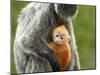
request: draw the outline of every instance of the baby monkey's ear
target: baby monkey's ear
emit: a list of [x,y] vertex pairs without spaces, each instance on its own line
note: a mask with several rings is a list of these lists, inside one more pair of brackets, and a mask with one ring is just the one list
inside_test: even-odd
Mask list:
[[69,35],[67,38],[68,42],[70,42],[71,38]]

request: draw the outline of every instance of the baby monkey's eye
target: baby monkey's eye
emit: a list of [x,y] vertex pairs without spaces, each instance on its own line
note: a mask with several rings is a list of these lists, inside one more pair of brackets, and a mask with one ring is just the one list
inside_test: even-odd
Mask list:
[[56,37],[59,37],[57,34]]
[[63,39],[62,37],[61,39]]

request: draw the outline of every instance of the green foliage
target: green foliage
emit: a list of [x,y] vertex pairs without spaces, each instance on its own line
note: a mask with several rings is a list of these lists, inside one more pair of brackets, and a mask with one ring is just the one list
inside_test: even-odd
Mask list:
[[[94,6],[83,6],[79,5],[79,13],[75,19],[74,18],[73,23],[76,39],[76,40],[78,48],[79,55],[81,67],[81,69],[94,69],[96,68],[95,64],[96,65],[95,61],[96,59],[95,60],[96,56],[95,54],[96,52],[96,20],[95,22],[96,16],[96,7]],[[23,1],[21,2],[13,0],[12,0],[11,11],[11,20],[12,26],[11,24],[12,28],[12,58],[11,69],[12,67],[11,71],[12,73],[16,73],[16,70],[14,60],[13,51],[13,47],[15,35],[17,23],[18,16],[20,13],[20,11],[30,2],[23,2]]]
[[96,60],[95,62],[96,58],[95,60],[96,56],[95,54],[96,52],[96,7],[94,6],[79,6],[79,13],[73,23],[75,25],[73,25],[74,27],[76,38],[77,43],[78,47],[79,54],[81,66],[82,69],[92,69],[96,68],[96,62],[95,64]]

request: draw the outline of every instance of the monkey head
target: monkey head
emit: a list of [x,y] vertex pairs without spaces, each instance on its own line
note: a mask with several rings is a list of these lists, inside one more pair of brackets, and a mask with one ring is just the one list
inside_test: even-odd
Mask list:
[[55,5],[55,10],[58,15],[60,15],[60,17],[64,19],[65,20],[66,19],[70,19],[68,18],[72,19],[77,15],[78,11],[78,6],[73,4],[74,5],[70,4],[55,4],[54,7]]
[[67,43],[65,42],[69,42],[70,38],[70,36],[67,30],[64,26],[64,25],[57,27],[53,32],[52,38],[53,36],[53,42],[56,44],[61,45]]

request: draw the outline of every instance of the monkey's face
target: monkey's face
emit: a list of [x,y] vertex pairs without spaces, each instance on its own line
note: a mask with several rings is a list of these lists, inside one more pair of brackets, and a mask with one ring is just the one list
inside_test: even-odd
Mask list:
[[53,39],[54,43],[61,45],[65,43],[66,42],[68,42],[70,37],[68,36],[66,36],[66,34],[59,32],[55,32],[53,35]]

